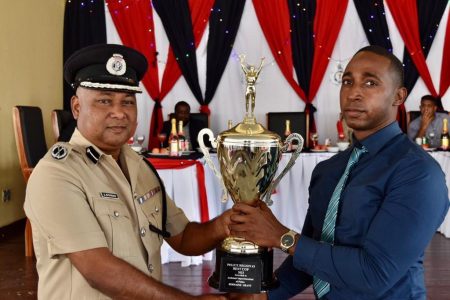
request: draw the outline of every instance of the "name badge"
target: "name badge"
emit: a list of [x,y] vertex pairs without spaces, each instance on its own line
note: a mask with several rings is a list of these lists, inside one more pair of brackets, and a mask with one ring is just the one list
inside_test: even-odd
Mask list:
[[118,195],[115,193],[105,192],[101,192],[100,195],[101,198],[117,199],[118,199]]

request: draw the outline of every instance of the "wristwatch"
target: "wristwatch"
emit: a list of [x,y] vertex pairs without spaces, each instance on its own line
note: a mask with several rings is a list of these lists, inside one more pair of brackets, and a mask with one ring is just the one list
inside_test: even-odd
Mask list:
[[295,244],[295,235],[298,233],[292,230],[289,230],[289,231],[281,236],[280,241],[280,246],[281,250],[287,253],[290,248]]

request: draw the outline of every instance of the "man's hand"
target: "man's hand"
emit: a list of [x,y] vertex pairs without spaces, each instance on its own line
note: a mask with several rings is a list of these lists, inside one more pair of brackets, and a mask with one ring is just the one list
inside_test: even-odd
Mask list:
[[275,247],[280,247],[280,237],[289,230],[279,222],[264,202],[258,201],[257,206],[255,207],[245,204],[238,203],[234,205],[232,209],[234,213],[231,217],[232,224],[230,226],[232,235],[244,238],[261,246],[270,248]]
[[184,255],[194,256],[195,255],[200,255],[210,251],[220,244],[220,242],[230,235],[230,225],[232,222],[230,217],[233,213],[232,210],[227,210],[219,216],[212,220],[204,223],[200,223],[192,222],[188,223],[183,232],[175,236],[166,239],[170,246],[178,252]]

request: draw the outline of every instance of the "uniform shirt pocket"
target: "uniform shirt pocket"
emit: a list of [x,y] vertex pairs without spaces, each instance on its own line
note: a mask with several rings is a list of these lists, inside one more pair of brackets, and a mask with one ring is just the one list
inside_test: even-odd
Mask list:
[[135,256],[137,255],[136,251],[137,247],[136,240],[136,235],[133,230],[133,226],[131,220],[127,207],[118,199],[111,200],[102,198],[93,198],[94,208],[94,212],[104,233],[108,243],[108,247],[115,256],[125,258],[123,257]]

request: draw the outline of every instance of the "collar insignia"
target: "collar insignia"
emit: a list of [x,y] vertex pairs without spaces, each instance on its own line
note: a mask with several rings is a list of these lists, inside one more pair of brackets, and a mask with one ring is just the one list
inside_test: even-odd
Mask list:
[[100,192],[100,197],[103,198],[118,199],[118,195],[116,193],[104,192]]
[[60,160],[66,157],[68,153],[68,151],[66,147],[62,145],[56,145],[52,148],[51,153],[52,157],[57,160]]
[[126,70],[126,63],[122,55],[118,54],[113,54],[113,56],[109,58],[106,64],[106,68],[107,70],[110,74],[119,76],[125,74]]
[[157,194],[157,193],[161,191],[161,187],[159,186],[157,186],[146,193],[142,196],[137,199],[137,202],[138,200],[139,204],[142,204],[150,198]]

